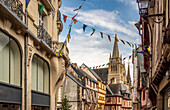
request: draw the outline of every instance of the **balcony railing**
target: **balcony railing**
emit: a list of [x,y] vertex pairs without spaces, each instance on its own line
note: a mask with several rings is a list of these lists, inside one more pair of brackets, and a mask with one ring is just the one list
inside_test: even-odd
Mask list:
[[38,29],[38,38],[45,42],[51,49],[52,42],[52,38],[48,33],[43,27],[44,26],[39,26]]
[[16,14],[22,21],[23,17],[23,4],[18,0],[0,0],[0,2],[7,6],[10,10]]

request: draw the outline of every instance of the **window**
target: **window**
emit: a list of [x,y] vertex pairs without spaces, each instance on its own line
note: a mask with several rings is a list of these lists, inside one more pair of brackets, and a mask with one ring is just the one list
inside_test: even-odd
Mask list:
[[21,86],[21,56],[19,47],[15,40],[14,40],[11,38],[7,36],[7,35],[0,31],[0,81],[11,84],[19,86]]
[[34,90],[45,93],[49,94],[49,86],[50,88],[49,83],[50,85],[49,80],[50,78],[49,73],[50,75],[49,70],[49,68],[47,63],[39,57],[35,55],[33,56],[32,65],[32,71],[31,86],[32,90]]
[[143,90],[143,100],[145,100],[145,90]]
[[107,100],[107,102],[111,102],[111,97],[108,97]]

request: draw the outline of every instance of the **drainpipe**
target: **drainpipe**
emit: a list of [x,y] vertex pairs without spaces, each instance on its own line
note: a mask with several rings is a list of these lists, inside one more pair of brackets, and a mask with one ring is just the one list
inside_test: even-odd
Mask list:
[[27,103],[27,43],[28,35],[27,32],[24,36],[24,44],[25,42],[24,47],[24,58],[25,56],[24,61],[24,71],[25,75],[24,73],[24,78],[25,82],[24,80],[25,84],[25,87],[24,85],[25,89],[25,110],[27,110],[27,105],[26,107]]
[[[24,85],[25,89],[24,87],[25,92],[24,90],[25,96],[25,110],[27,110],[27,45],[28,35],[29,34],[25,33],[24,38],[24,58],[25,56],[24,61],[24,77],[25,87]],[[25,23],[27,27],[26,29],[28,29],[28,17],[27,6],[25,9]]]

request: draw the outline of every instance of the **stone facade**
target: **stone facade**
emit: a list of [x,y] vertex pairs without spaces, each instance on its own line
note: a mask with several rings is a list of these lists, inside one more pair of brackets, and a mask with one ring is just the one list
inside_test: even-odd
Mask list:
[[[58,42],[59,34],[62,30],[62,24],[60,14],[57,14],[62,1],[58,2],[57,0],[45,0],[33,1],[31,0],[26,10],[25,1],[11,0],[0,0],[0,37],[1,41],[7,38],[14,39],[12,40],[16,41],[11,44],[9,41],[9,45],[15,45],[13,52],[14,54],[13,60],[11,60],[10,65],[14,68],[17,64],[20,69],[16,70],[12,68],[10,75],[14,79],[14,83],[10,83],[0,79],[0,91],[4,91],[0,93],[0,108],[1,109],[6,108],[10,108],[12,103],[15,109],[16,110],[20,109],[25,110],[33,110],[37,108],[39,109],[52,110],[56,109],[55,97],[57,99],[56,94],[60,86],[63,82],[65,77],[65,69],[68,63],[63,56],[57,57],[53,51],[54,48],[58,52],[63,43]],[[40,14],[39,7],[38,3],[44,5],[42,16]],[[69,52],[67,47],[65,46],[62,52],[63,53],[68,56]],[[16,64],[13,64],[13,61],[19,61],[17,58],[21,58],[20,59],[20,63]],[[4,73],[1,70],[0,74],[4,77],[5,74],[9,74],[8,72]],[[33,88],[34,83],[37,83],[37,88]],[[56,10],[54,16],[52,14],[52,10]],[[5,52],[0,52],[0,53],[1,58]],[[1,51],[5,50],[9,48],[7,47],[0,50]],[[14,57],[16,53],[18,53],[18,57]],[[33,75],[37,74],[37,80]],[[10,96],[2,99],[5,95]],[[0,45],[4,45],[4,43],[0,42]],[[10,97],[16,95],[20,97]],[[14,71],[20,71],[19,74]],[[14,51],[17,47],[19,50]],[[40,71],[32,71],[36,69]],[[6,88],[9,91],[5,92]],[[6,63],[2,62],[1,65]],[[32,64],[36,63],[37,66]],[[16,81],[20,81],[20,84]],[[9,54],[11,56],[13,55]]]
[[[146,79],[144,78],[147,82],[146,87],[145,85],[146,91],[144,88],[142,92],[146,92],[147,93],[145,94],[141,93],[141,99],[144,95],[146,99],[145,103],[146,103],[144,107],[142,106],[140,107],[155,110],[155,109],[162,110],[166,110],[170,109],[170,106],[168,105],[170,97],[169,95],[170,91],[169,88],[170,82],[169,75],[170,53],[170,5],[170,1],[168,0],[151,0],[148,7],[148,13],[145,15],[149,15],[149,17],[144,17],[145,14],[140,16],[140,20],[139,23],[140,27],[142,27],[139,31],[143,32],[139,34],[141,35],[142,46],[143,44],[145,47],[150,49],[150,51],[146,50],[142,50],[145,52],[149,53],[151,57],[151,58],[147,55],[143,55],[144,59],[143,58],[144,64],[144,68],[146,72]],[[160,14],[159,18],[158,14]],[[146,95],[146,94],[149,94],[150,95]]]
[[137,98],[138,98],[137,90],[138,86],[137,87],[138,81],[138,70],[137,57],[135,55],[136,51],[134,50],[133,49],[132,56],[133,70],[133,87],[132,91],[133,97],[132,96],[133,105],[133,109],[136,110],[137,110],[138,102]]

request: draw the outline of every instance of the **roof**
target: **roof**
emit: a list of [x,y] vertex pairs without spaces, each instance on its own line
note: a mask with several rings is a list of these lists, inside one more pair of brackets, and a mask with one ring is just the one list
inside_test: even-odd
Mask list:
[[84,88],[86,87],[84,86],[83,86],[82,82],[77,79],[71,74],[69,73],[70,74],[66,74],[69,78],[73,80],[75,83]]
[[96,77],[98,81],[102,81],[102,80],[94,70],[88,68],[90,67],[86,66],[84,63],[81,65],[85,65],[86,67],[86,69],[87,67],[89,71]]
[[114,45],[113,49],[112,58],[118,58],[119,56],[119,52],[118,43],[116,42],[119,42],[115,39],[117,39],[117,34],[115,34],[115,38]]
[[103,80],[106,84],[108,80],[108,68],[101,68],[99,69],[93,69],[94,72],[98,74],[97,75],[101,78],[102,82]]
[[119,84],[111,84],[113,85],[108,85],[110,88],[114,96],[115,95],[121,95],[121,85]]
[[79,75],[83,77],[87,77],[89,79],[96,80],[94,79],[85,72],[79,68],[74,68],[72,67],[75,72]]
[[126,94],[130,94],[130,93],[126,85],[124,84],[112,84],[110,85],[109,85],[105,88],[107,89],[106,92],[107,97],[108,96],[112,96],[116,95],[117,96],[123,96],[126,98],[129,98],[124,96],[125,93]]

